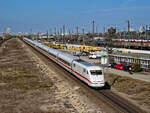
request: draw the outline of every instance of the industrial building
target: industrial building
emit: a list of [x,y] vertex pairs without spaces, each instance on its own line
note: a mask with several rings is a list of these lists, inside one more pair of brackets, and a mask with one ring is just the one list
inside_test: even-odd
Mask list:
[[136,66],[134,65],[139,65],[142,70],[148,72],[150,72],[150,55],[148,54],[134,54],[120,53],[114,53],[109,55],[110,57],[110,62],[113,62],[122,64]]

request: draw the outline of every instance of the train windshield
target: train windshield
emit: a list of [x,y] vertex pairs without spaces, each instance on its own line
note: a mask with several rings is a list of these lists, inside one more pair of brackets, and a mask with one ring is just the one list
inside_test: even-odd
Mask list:
[[92,70],[90,71],[91,75],[102,75],[102,70]]

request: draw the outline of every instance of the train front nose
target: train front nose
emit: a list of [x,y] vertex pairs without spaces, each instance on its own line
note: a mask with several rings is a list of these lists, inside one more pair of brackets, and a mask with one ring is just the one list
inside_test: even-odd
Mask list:
[[99,70],[90,70],[90,72],[91,84],[95,87],[103,87],[104,85],[104,76],[102,70],[98,69]]
[[96,87],[103,87],[105,82],[104,81],[103,75],[95,75],[91,77],[91,81],[93,86]]

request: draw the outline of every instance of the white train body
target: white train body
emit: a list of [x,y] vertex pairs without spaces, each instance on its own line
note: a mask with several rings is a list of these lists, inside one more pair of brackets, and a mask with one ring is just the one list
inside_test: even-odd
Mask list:
[[77,57],[73,56],[69,54],[64,53],[60,51],[46,46],[38,42],[30,40],[31,39],[23,38],[23,40],[42,53],[61,66],[70,72],[81,80],[85,82],[87,84],[92,87],[103,87],[105,84],[104,77],[104,73],[102,68],[98,66],[96,66],[85,61],[81,60]]

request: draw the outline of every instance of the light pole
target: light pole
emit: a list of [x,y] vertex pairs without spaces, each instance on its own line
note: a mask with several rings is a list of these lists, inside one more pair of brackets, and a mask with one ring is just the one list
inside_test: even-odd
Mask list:
[[83,39],[83,45],[85,45],[85,39],[84,32],[85,32],[84,28],[82,29],[83,33],[82,39],[83,37],[82,41]]
[[131,35],[130,28],[131,30],[130,25],[130,21],[128,19],[128,36],[129,48],[130,50],[130,43]]

